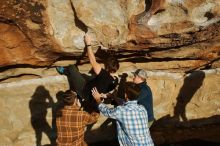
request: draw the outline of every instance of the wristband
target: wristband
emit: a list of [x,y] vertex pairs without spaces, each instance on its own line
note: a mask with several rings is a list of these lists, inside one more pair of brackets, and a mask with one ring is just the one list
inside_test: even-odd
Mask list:
[[86,45],[86,47],[92,46],[90,45]]

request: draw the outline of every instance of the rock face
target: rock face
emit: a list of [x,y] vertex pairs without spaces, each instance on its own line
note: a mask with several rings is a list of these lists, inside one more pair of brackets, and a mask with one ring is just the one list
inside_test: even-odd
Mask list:
[[[208,70],[194,72],[185,76],[181,73],[157,72],[148,71],[149,77],[147,81],[153,92],[154,102],[154,108],[156,120],[151,130],[151,133],[155,143],[160,144],[167,142],[176,142],[189,139],[204,139],[219,142],[220,104],[219,96],[220,92],[219,86],[220,82],[220,69]],[[13,81],[0,84],[0,91],[1,95],[0,102],[1,106],[0,113],[2,119],[0,123],[1,128],[0,133],[1,137],[0,144],[4,145],[35,145],[37,141],[40,141],[42,145],[50,143],[50,139],[54,141],[53,120],[54,120],[53,113],[54,109],[59,101],[58,100],[61,92],[69,88],[67,79],[65,76],[55,75],[45,77],[32,79],[23,79],[19,81]],[[112,124],[112,122],[101,116],[96,124],[91,127],[91,129],[86,131],[86,139],[88,143],[106,140],[111,140],[115,135],[115,128]],[[121,74],[127,71],[125,70],[117,72]],[[43,134],[41,139],[40,134],[38,136],[35,132]],[[204,134],[203,130],[210,131]],[[132,77],[129,75],[128,80]]]
[[[214,0],[204,0],[196,1],[186,0],[182,1],[176,0],[128,0],[130,1],[118,0],[114,1],[96,0],[92,2],[88,0],[81,1],[67,0],[43,0],[39,1],[33,0],[27,1],[3,0],[0,3],[1,50],[3,50],[1,54],[1,67],[6,66],[23,64],[28,65],[45,66],[50,65],[60,57],[71,56],[76,59],[83,51],[84,46],[83,37],[86,32],[90,33],[94,40],[93,45],[95,50],[99,44],[117,51],[117,55],[124,59],[126,51],[136,58],[138,57],[143,62],[149,62],[153,61],[164,62],[170,61],[174,64],[179,64],[178,70],[183,70],[210,66],[217,69],[219,63],[212,65],[219,59],[219,23],[220,19],[219,2]],[[187,67],[183,64],[189,60]]]
[[[218,141],[220,118],[220,90],[219,86],[220,50],[220,2],[216,0],[95,0],[85,0],[81,1],[71,0],[0,0],[0,7],[0,98],[1,116],[0,145],[35,145],[37,139],[43,144],[47,144],[55,138],[54,133],[46,132],[46,129],[52,130],[52,105],[56,105],[58,93],[69,88],[66,77],[56,74],[54,66],[78,63],[81,72],[87,73],[91,67],[88,63],[88,59],[84,54],[85,45],[83,39],[85,33],[89,33],[93,40],[92,45],[99,62],[104,58],[106,52],[114,53],[120,62],[120,69],[116,74],[128,73],[130,80],[132,76],[130,72],[138,68],[143,68],[149,73],[148,83],[152,89],[154,97],[154,108],[156,121],[151,130],[154,141],[158,144],[175,142],[190,139],[201,139]],[[86,138],[88,142],[108,140],[115,132],[111,124],[103,125],[107,118],[101,117],[98,123],[93,126],[91,130],[87,131]],[[39,127],[33,124],[33,116],[39,118],[39,114],[43,115],[43,124]],[[35,134],[40,129],[44,133],[41,141],[39,135]],[[100,53],[99,46],[108,49]],[[49,109],[45,108],[48,103]]]

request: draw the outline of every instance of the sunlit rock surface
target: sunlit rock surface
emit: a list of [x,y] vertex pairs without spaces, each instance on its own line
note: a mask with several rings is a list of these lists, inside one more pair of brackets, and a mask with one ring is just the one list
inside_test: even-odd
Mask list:
[[[106,51],[97,50],[100,45],[117,56],[120,62],[120,69],[116,74],[128,73],[130,81],[132,72],[137,68],[144,68],[148,73],[148,83],[152,89],[154,97],[154,108],[156,121],[151,130],[154,141],[158,144],[176,142],[191,139],[199,139],[215,141],[219,142],[220,106],[220,77],[219,73],[220,63],[220,1],[216,0],[97,0],[90,1],[86,0],[79,1],[73,0],[1,0],[0,5],[0,106],[2,120],[0,120],[0,145],[36,145],[37,138],[35,132],[36,128],[30,120],[33,115],[39,115],[38,110],[43,108],[42,113],[48,115],[43,119],[48,123],[47,128],[52,128],[52,105],[56,105],[58,93],[69,88],[66,77],[58,74],[55,70],[55,66],[63,66],[77,63],[81,72],[88,73],[91,67],[88,62],[87,56],[83,53],[85,45],[83,39],[86,32],[90,34],[93,40],[92,44],[99,61],[105,58]],[[102,124],[107,118],[101,117],[97,123],[86,134],[86,141],[91,142],[110,140],[114,135],[114,129],[110,123]],[[41,143],[46,144],[50,143],[49,138],[55,139],[54,133],[43,133]],[[45,104],[51,100],[49,108],[34,106],[36,101]],[[45,123],[39,128],[46,130]]]
[[[211,131],[200,136],[198,130],[187,130],[189,128],[196,127],[200,129],[206,125],[214,125],[219,124],[220,120],[219,114],[220,112],[220,103],[219,96],[220,92],[219,85],[220,82],[219,69],[216,70],[211,70],[197,71],[184,76],[180,73],[162,72],[148,72],[149,77],[147,81],[153,92],[154,100],[154,107],[156,120],[155,124],[152,128],[152,133],[155,143],[162,143],[166,141],[173,142],[177,142],[182,140],[186,140],[190,138],[201,138],[214,141],[219,141],[215,134],[216,127],[211,127],[207,130]],[[13,139],[15,139],[14,144],[28,142],[30,145],[35,143],[35,135],[34,130],[37,130],[31,126],[31,117],[38,116],[43,113],[47,115],[45,119],[52,129],[52,116],[53,108],[56,104],[59,97],[59,92],[68,89],[68,82],[65,76],[55,75],[45,77],[29,79],[23,79],[19,81],[12,81],[8,83],[4,83],[0,84],[1,102],[1,128],[0,133],[3,137],[5,144],[11,143]],[[111,121],[108,123],[104,117],[100,117],[99,122],[92,126],[92,130],[87,131],[87,142],[93,142],[106,140],[110,140],[115,136]],[[43,136],[42,144],[49,143],[48,135],[45,134],[45,124],[41,124]],[[33,138],[25,137],[25,136],[28,132]],[[120,74],[125,72],[129,72],[129,70],[125,70],[118,72]],[[181,130],[173,130],[179,127],[186,128]],[[187,131],[185,136],[181,137],[184,131]],[[128,80],[131,79],[131,74],[129,74]],[[167,132],[173,132],[169,135],[166,135]],[[174,140],[175,134],[179,134]],[[45,108],[44,104],[50,105]],[[42,112],[45,110],[46,113]],[[55,70],[50,71],[54,72]]]
[[[109,0],[111,1],[99,0],[92,1],[85,0],[83,1],[65,0],[17,1],[13,0],[5,1],[0,2],[1,43],[2,57],[1,66],[20,65],[18,64],[44,66],[50,65],[60,58],[71,56],[75,59],[80,56],[84,49],[83,35],[87,32],[93,37],[93,41],[94,51],[100,45],[116,50],[118,56],[122,56],[122,58],[126,58],[125,54],[129,51],[134,56],[139,54],[138,58],[143,62],[180,61],[189,61],[189,69],[203,67],[212,64],[218,60],[219,56],[219,36],[220,6],[219,1],[211,0],[203,0],[197,1],[185,0],[181,1],[177,0],[140,0],[136,1],[132,0],[127,1],[121,0]],[[179,70],[183,70],[186,68],[180,65]],[[216,68],[216,66],[211,67]]]

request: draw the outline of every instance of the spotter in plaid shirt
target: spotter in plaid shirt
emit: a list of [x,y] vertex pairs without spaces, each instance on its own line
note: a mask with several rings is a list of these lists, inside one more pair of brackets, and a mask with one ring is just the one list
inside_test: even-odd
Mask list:
[[56,117],[57,116],[56,120],[57,132],[58,135],[57,140],[57,146],[87,146],[87,145],[84,140],[84,133],[85,127],[89,124],[96,122],[99,116],[99,114],[94,112],[95,113],[90,114],[84,111],[81,111],[79,106],[75,104],[77,102],[73,102],[75,103],[71,105],[65,105],[64,107],[57,111]]

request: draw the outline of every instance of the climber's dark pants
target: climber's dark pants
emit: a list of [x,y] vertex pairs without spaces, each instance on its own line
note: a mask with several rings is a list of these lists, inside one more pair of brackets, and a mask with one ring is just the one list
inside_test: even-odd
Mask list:
[[86,80],[85,79],[79,71],[75,65],[69,65],[68,70],[69,73],[68,78],[70,86],[71,89],[75,89],[74,90],[78,95],[80,97],[83,99],[83,89],[86,83]]
[[68,69],[69,74],[67,75],[70,86],[71,89],[75,91],[80,98],[81,103],[85,110],[86,111],[90,113],[91,113],[92,111],[99,112],[98,107],[98,106],[93,98],[94,97],[89,97],[89,95],[87,95],[83,94],[84,88],[86,84],[89,80],[93,79],[95,77],[90,76],[86,76],[86,78],[81,74],[75,65],[70,65],[69,64]]

